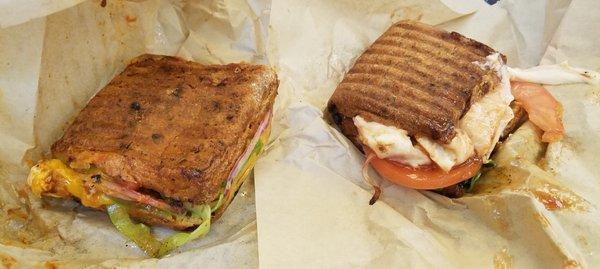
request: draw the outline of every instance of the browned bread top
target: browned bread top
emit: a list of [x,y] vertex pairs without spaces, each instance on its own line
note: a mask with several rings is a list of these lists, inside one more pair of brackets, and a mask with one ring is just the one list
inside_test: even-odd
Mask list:
[[425,24],[412,21],[402,21],[393,25],[360,56],[336,89],[328,104],[328,109],[336,122],[348,137],[356,136],[356,131],[351,121],[354,116],[359,115],[369,121],[374,121],[409,131],[409,135],[420,135],[429,137],[444,143],[451,141],[455,134],[455,127],[462,116],[468,109],[471,103],[487,93],[499,80],[494,71],[482,69],[472,62],[485,62],[485,57],[496,52],[488,46],[454,32],[450,33]]
[[124,185],[143,191],[182,201],[198,203],[210,202],[217,198],[219,190],[238,159],[248,145],[260,122],[273,105],[278,83],[276,74],[266,66],[248,64],[204,65],[168,56],[144,55],[139,57],[92,98],[68,128],[62,138],[52,146],[53,156],[76,163],[90,163]]

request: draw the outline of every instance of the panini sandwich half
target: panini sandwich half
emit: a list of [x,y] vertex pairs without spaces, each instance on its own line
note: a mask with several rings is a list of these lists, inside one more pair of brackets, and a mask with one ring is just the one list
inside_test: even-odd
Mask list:
[[367,157],[364,170],[365,178],[377,189],[372,204],[379,194],[379,189],[368,178],[366,168],[369,163],[385,179],[410,188],[442,191],[451,196],[461,196],[464,192],[464,182],[476,176],[488,162],[493,149],[503,135],[507,135],[523,121],[526,115],[513,99],[505,65],[505,57],[488,46],[454,32],[450,33],[421,23],[410,21],[401,21],[391,27],[360,56],[339,85],[330,99],[327,109],[331,119],[358,148],[364,151]]
[[[278,85],[276,74],[269,67],[248,64],[204,65],[167,56],[144,55],[137,58],[120,74],[92,98],[59,140],[52,145],[52,158],[41,161],[31,169],[28,180],[34,195],[77,199],[84,206],[107,211],[111,220],[118,230],[152,256],[162,256],[175,248],[207,233],[212,222],[220,217],[232,200],[237,190],[248,175],[269,136],[271,111]],[[146,225],[133,223],[132,218],[142,223],[165,226],[180,230],[190,230],[189,234],[182,231],[163,241],[155,239]]]

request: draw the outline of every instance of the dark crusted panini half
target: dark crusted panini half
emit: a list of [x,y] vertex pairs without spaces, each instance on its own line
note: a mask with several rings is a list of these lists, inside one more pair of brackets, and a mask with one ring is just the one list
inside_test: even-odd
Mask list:
[[[80,113],[66,131],[63,137],[52,146],[52,154],[75,167],[91,165],[101,170],[115,182],[123,186],[164,199],[175,205],[185,202],[196,204],[208,203],[217,199],[224,183],[237,161],[248,146],[260,123],[271,108],[275,98],[278,81],[274,72],[269,67],[247,64],[206,65],[166,56],[144,55],[139,57],[97,94]],[[174,223],[143,212],[130,212],[136,217],[150,223],[185,228],[185,223]]]
[[336,89],[328,104],[328,111],[345,135],[357,143],[356,137],[357,131],[351,119],[359,114],[368,121],[372,121],[406,130],[410,136],[426,136],[443,143],[449,143],[455,135],[455,128],[463,114],[469,109],[470,105],[495,87],[500,80],[493,70],[484,70],[473,62],[485,62],[485,57],[495,52],[490,47],[454,32],[450,33],[424,24],[412,21],[401,21],[391,27],[368,48],[357,60]]

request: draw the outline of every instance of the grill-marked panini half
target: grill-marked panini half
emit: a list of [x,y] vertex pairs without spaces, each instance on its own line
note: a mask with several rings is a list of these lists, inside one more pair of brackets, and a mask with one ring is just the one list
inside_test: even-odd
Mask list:
[[[85,206],[107,211],[116,227],[152,256],[162,256],[177,247],[208,232],[211,223],[222,214],[249,173],[269,136],[271,112],[278,84],[276,74],[266,66],[249,64],[205,65],[167,56],[143,55],[133,60],[129,66],[93,97],[62,136],[52,147],[52,159],[43,160],[33,167],[28,180],[35,194],[63,198],[75,198]],[[147,226],[134,223],[133,219],[147,224],[168,226],[177,229],[192,229],[192,233],[180,233],[162,242],[152,237]]]
[[[424,135],[445,143],[452,140],[459,120],[470,106],[470,103],[476,101],[498,84],[499,80],[493,69],[484,70],[472,62],[485,62],[487,56],[495,52],[490,47],[454,32],[449,33],[419,22],[403,21],[392,26],[359,57],[337,88],[329,103],[329,110],[340,116],[336,122],[342,126],[352,126],[343,121],[351,122],[354,116],[359,115],[366,119],[406,130],[409,135]],[[352,128],[342,128],[347,133],[352,134]]]
[[[399,185],[419,189],[441,189],[474,177],[488,160],[491,153],[507,126],[515,129],[521,121],[513,121],[514,113],[510,106],[513,99],[504,62],[506,58],[488,46],[454,32],[448,32],[422,23],[411,21],[402,21],[393,25],[360,56],[335,90],[328,104],[327,111],[331,119],[354,144],[367,154],[366,168],[369,163],[384,177]],[[365,178],[373,185],[365,171]]]

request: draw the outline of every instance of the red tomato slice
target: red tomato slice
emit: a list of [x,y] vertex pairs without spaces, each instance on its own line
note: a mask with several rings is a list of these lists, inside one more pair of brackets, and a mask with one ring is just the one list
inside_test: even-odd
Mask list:
[[526,111],[531,122],[544,131],[542,138],[542,142],[555,142],[561,140],[564,135],[564,127],[562,121],[562,105],[543,87],[541,85],[532,83],[511,81],[511,90],[516,102],[520,103]]
[[374,156],[370,163],[381,176],[387,180],[398,185],[414,189],[429,190],[443,188],[459,183],[476,175],[482,166],[482,161],[478,158],[471,158],[447,172],[436,166],[431,166],[415,168],[391,161],[379,158]]

